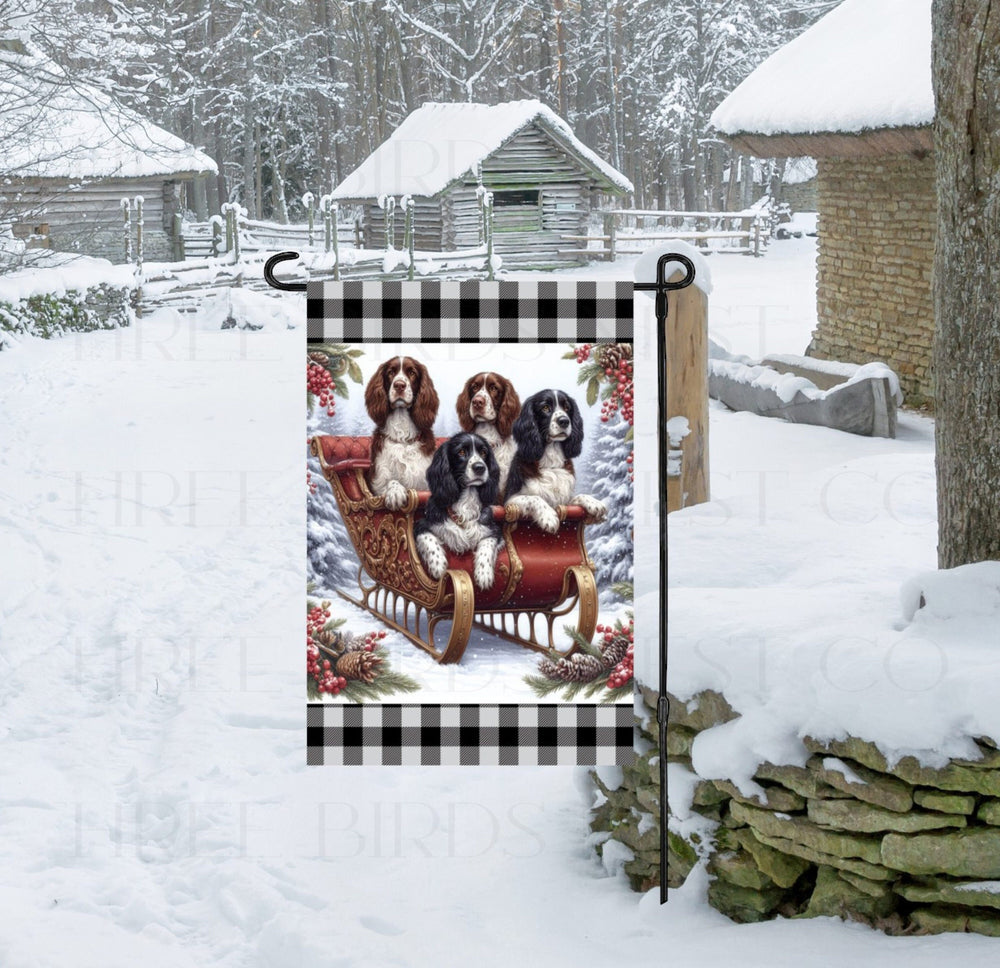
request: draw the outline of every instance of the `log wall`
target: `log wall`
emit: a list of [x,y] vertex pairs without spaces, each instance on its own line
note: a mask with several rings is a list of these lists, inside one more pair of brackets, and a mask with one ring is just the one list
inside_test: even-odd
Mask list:
[[[5,204],[5,209],[29,227],[47,223],[50,248],[106,258],[115,263],[124,262],[123,221],[120,199],[142,196],[144,200],[143,246],[145,261],[169,261],[174,257],[173,216],[183,205],[183,185],[180,180],[152,177],[140,179],[106,179],[83,184],[73,184],[70,180],[38,179],[28,180],[17,186],[16,198]],[[135,224],[132,228],[134,253]]]

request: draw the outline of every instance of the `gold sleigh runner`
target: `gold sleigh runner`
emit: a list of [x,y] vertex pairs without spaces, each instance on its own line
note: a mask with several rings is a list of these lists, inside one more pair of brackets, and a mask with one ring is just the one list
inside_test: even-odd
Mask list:
[[[472,555],[447,552],[449,567],[440,581],[429,577],[417,553],[413,532],[414,524],[422,518],[429,492],[409,491],[406,505],[398,511],[387,510],[381,497],[371,494],[365,475],[369,467],[370,437],[315,436],[309,445],[331,487],[360,563],[357,578],[359,598],[338,589],[339,595],[371,613],[444,664],[461,660],[473,626],[533,650],[570,655],[578,649],[575,643],[560,651],[555,644],[555,623],[578,607],[576,631],[586,642],[592,639],[597,621],[598,601],[594,571],[584,543],[584,525],[595,521],[578,505],[557,507],[561,527],[555,534],[545,533],[529,520],[520,519],[516,509],[493,508],[496,521],[502,524],[503,543],[498,555],[495,585],[490,590],[475,589],[471,578]],[[442,649],[435,645],[435,633],[441,621],[452,624]],[[538,624],[544,627],[544,640],[538,637]]]

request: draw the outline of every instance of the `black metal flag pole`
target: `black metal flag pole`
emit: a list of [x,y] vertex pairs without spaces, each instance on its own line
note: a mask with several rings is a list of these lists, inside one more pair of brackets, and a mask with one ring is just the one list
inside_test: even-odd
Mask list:
[[267,259],[264,266],[263,273],[264,279],[271,287],[283,291],[307,291],[308,287],[306,283],[288,283],[278,280],[274,274],[274,267],[284,261],[290,261],[299,257],[299,252],[285,251],[274,255]]
[[[669,253],[660,256],[657,261],[655,282],[636,282],[634,288],[639,291],[655,292],[655,314],[657,322],[657,418],[658,440],[659,559],[661,580],[659,622],[659,682],[657,712],[659,736],[659,766],[660,788],[659,806],[660,838],[660,904],[667,902],[668,847],[667,832],[668,814],[667,791],[667,726],[669,710],[667,695],[667,602],[665,585],[667,574],[667,473],[668,439],[666,431],[667,411],[667,389],[666,366],[667,360],[666,329],[668,309],[668,292],[686,288],[694,282],[695,268],[691,259],[679,253]],[[667,266],[671,263],[678,263],[684,267],[686,275],[678,282],[667,282]]]

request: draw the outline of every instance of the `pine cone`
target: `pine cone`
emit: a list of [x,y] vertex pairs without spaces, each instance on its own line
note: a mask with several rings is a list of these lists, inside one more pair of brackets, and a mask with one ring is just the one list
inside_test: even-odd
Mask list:
[[566,682],[589,682],[594,680],[604,673],[605,668],[601,660],[591,655],[577,653],[569,657],[564,657],[555,662],[549,659],[540,660],[538,668],[543,675],[550,679]]
[[343,651],[343,635],[332,629],[324,629],[314,636],[319,643],[332,651],[339,653]]
[[344,647],[343,651],[346,653],[354,653],[367,651],[364,639],[347,633],[344,640]]
[[308,354],[310,360],[320,365],[324,364],[329,360],[329,356],[325,352],[319,351],[313,351]]
[[371,653],[355,651],[343,654],[337,660],[335,670],[338,675],[350,680],[360,680],[370,684],[377,677],[383,660]]
[[631,358],[630,348],[622,344],[606,344],[601,346],[597,353],[597,359],[601,367],[616,370],[622,360]]
[[624,635],[616,635],[611,642],[602,646],[602,663],[606,669],[612,668],[622,661],[628,649],[629,643],[627,639]]

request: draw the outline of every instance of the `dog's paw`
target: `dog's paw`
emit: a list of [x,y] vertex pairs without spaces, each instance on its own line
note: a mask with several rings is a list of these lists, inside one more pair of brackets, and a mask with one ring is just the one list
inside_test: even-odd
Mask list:
[[539,500],[533,509],[533,515],[538,526],[544,532],[552,534],[556,533],[559,529],[560,524],[558,516],[554,508]]
[[408,491],[397,481],[393,480],[388,483],[383,497],[386,508],[393,511],[400,510],[406,503],[408,495]]
[[574,496],[570,503],[580,505],[595,522],[603,522],[607,516],[607,506],[601,501],[596,499],[589,495],[581,495]]
[[447,569],[447,559],[442,546],[438,538],[431,533],[423,533],[417,537],[416,542],[418,552],[428,574],[435,580],[440,580],[444,575]]
[[495,582],[495,569],[497,553],[496,541],[492,539],[485,539],[477,546],[474,558],[473,579],[476,586],[483,590],[491,589]]

